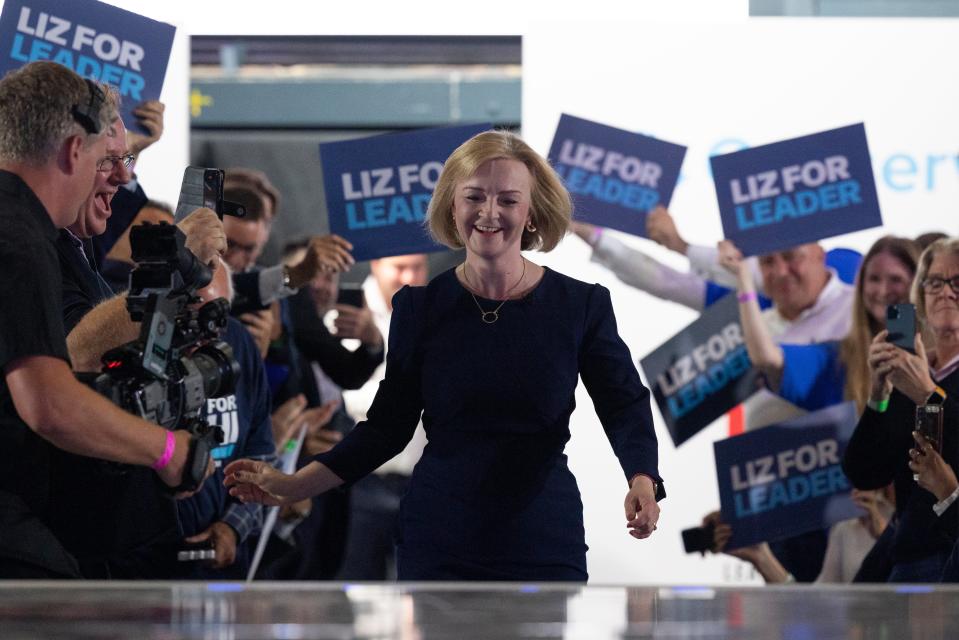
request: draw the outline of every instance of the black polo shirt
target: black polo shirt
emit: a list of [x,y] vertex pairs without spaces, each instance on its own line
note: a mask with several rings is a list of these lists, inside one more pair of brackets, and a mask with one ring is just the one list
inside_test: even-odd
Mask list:
[[14,361],[25,356],[38,355],[57,357],[69,362],[61,309],[61,275],[55,244],[57,231],[43,205],[33,192],[17,175],[0,170],[0,299],[0,366],[5,370],[0,385],[0,489],[21,496],[30,508],[39,513],[44,512],[47,502],[47,444],[18,417],[6,382],[6,368]]
[[[61,312],[61,279],[55,243],[57,232],[44,206],[28,186],[15,174],[0,170],[0,368],[4,369],[0,381],[0,510],[0,556],[51,567],[61,566],[60,550],[51,548],[57,543],[42,526],[22,526],[33,516],[44,518],[49,506],[50,445],[31,430],[17,414],[6,380],[6,369],[17,359],[27,356],[52,356],[69,362]],[[55,393],[56,390],[36,389],[37,393]]]

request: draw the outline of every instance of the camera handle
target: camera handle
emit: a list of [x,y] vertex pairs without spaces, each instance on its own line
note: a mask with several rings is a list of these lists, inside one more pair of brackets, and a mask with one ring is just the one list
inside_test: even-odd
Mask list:
[[187,457],[181,479],[181,484],[173,489],[174,492],[191,492],[196,490],[202,483],[205,477],[206,470],[212,450],[223,441],[223,431],[218,427],[208,425],[205,421],[197,420],[187,428],[191,435]]

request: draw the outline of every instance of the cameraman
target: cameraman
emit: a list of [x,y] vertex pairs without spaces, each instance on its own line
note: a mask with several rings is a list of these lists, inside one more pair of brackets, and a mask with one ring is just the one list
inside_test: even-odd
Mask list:
[[49,445],[88,456],[154,468],[165,484],[172,487],[180,485],[188,457],[190,435],[185,432],[173,433],[126,413],[76,380],[69,367],[60,308],[60,279],[55,246],[56,230],[74,222],[80,206],[91,191],[98,161],[105,155],[105,131],[116,116],[100,86],[55,63],[39,61],[7,74],[0,83],[0,265],[0,364],[4,373],[0,388],[0,576],[7,578],[62,578],[79,576],[76,563],[45,525],[49,504]]

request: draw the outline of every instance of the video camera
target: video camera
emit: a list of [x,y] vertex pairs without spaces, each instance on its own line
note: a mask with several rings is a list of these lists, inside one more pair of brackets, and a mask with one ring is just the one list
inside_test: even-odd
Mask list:
[[223,441],[222,429],[208,425],[199,414],[208,398],[220,397],[233,391],[239,375],[239,366],[229,345],[217,339],[229,316],[229,303],[221,297],[195,309],[200,300],[194,293],[211,282],[212,274],[184,245],[186,237],[174,226],[163,223],[157,225],[145,224],[131,228],[130,241],[136,268],[131,272],[127,306],[131,319],[142,324],[138,339],[104,353],[102,373],[87,376],[83,381],[124,409],[170,430],[187,429],[193,436],[179,492],[194,490],[202,482],[211,450]]

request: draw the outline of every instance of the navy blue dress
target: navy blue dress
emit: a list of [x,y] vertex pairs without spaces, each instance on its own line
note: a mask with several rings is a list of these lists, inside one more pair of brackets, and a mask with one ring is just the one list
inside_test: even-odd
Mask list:
[[[600,285],[589,285],[546,269],[542,280],[524,299],[505,302],[495,323],[485,324],[473,298],[450,269],[424,287],[405,287],[394,296],[386,375],[370,408],[367,421],[358,425],[336,448],[315,458],[348,483],[359,479],[401,451],[412,436],[421,414],[428,442],[401,507],[398,536],[398,572],[400,580],[587,580],[581,496],[563,451],[570,436],[568,419],[575,406],[574,393],[580,374],[627,479],[644,472],[660,482],[659,499],[665,496],[658,473],[658,453],[647,389],[642,384],[628,350],[619,337],[608,291]],[[489,311],[500,303],[480,298],[480,303]]]

